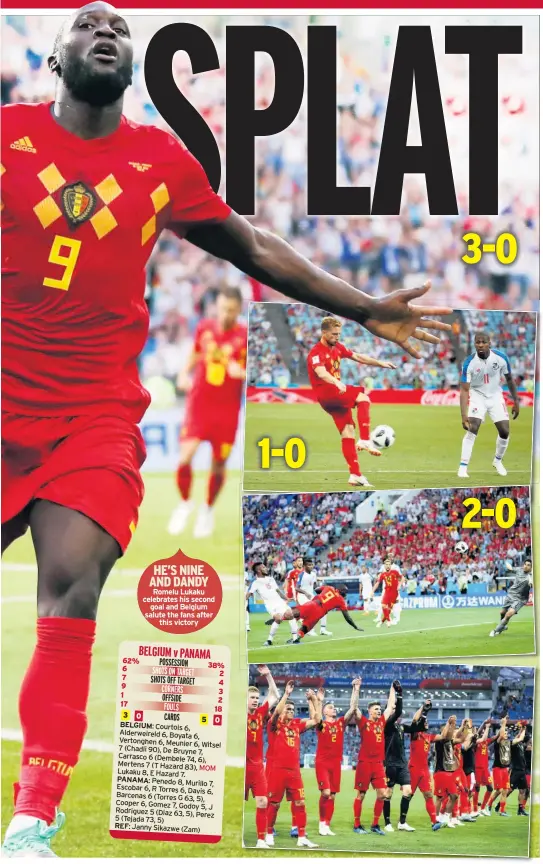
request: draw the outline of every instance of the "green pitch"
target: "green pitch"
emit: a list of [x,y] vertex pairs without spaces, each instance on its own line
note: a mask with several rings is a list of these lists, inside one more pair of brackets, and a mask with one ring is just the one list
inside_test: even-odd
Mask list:
[[[417,830],[412,833],[396,831],[385,836],[354,834],[352,830],[353,820],[354,772],[342,772],[342,790],[337,797],[332,829],[336,837],[319,837],[318,832],[318,791],[313,770],[303,770],[308,815],[307,836],[323,850],[340,850],[362,854],[377,852],[400,854],[406,856],[423,854],[464,856],[470,858],[483,855],[495,856],[497,848],[501,857],[528,855],[529,819],[516,816],[517,793],[513,793],[508,802],[511,818],[507,819],[494,814],[489,818],[480,817],[477,822],[453,829],[445,828],[433,833],[421,793],[417,792],[412,800],[408,816],[408,823]],[[295,850],[297,841],[290,838],[291,817],[290,806],[283,802],[276,824],[275,848]],[[256,839],[254,815],[254,801],[250,800],[245,807],[244,838],[246,846],[254,846]],[[362,822],[369,829],[373,813],[374,795],[371,790],[366,796]],[[399,791],[396,787],[393,795],[391,817],[392,825],[396,828],[399,816]],[[532,837],[537,838],[539,816],[538,812],[532,816]]]
[[355,611],[351,613],[356,623],[364,629],[364,633],[359,633],[348,625],[339,613],[333,612],[328,615],[326,628],[332,632],[332,636],[306,636],[299,645],[285,644],[290,635],[288,623],[283,623],[276,635],[273,646],[262,647],[270,630],[264,623],[268,616],[264,613],[255,613],[250,616],[251,630],[248,634],[248,655],[250,663],[374,659],[449,658],[461,656],[476,656],[533,653],[535,649],[533,607],[524,607],[509,625],[509,629],[498,637],[490,638],[489,633],[499,620],[499,608],[488,608],[451,610],[407,610],[403,612],[400,623],[389,628],[376,628],[373,614],[368,615]]
[[[533,410],[524,407],[518,419],[511,422],[511,439],[504,461],[509,476],[502,479],[492,467],[497,432],[487,417],[478,434],[469,468],[469,480],[459,481],[457,475],[463,431],[458,408],[445,406],[373,405],[372,410],[372,427],[384,423],[394,427],[397,441],[378,458],[360,453],[359,460],[362,472],[376,488],[391,489],[494,486],[509,483],[519,485],[529,484],[531,475]],[[246,420],[244,490],[249,491],[293,491],[317,492],[348,490],[348,470],[342,457],[339,434],[331,418],[316,404],[297,405],[248,403]],[[273,448],[281,448],[290,437],[303,438],[307,448],[306,462],[300,469],[289,469],[282,459],[272,458],[270,470],[260,468],[261,450],[256,444],[264,437],[269,437]]]

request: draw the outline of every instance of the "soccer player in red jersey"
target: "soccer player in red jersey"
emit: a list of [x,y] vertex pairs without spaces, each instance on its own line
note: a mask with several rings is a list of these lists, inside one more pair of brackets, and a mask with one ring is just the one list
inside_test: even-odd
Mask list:
[[354,802],[354,832],[360,834],[368,833],[361,823],[363,804],[366,793],[371,783],[376,792],[376,800],[374,806],[374,816],[370,831],[384,836],[385,832],[379,827],[379,820],[382,813],[386,794],[386,780],[384,764],[385,760],[385,727],[387,720],[393,715],[396,704],[396,689],[391,684],[388,700],[384,713],[379,702],[370,702],[368,706],[368,717],[362,715],[361,711],[357,707],[355,714],[361,740],[355,777],[355,786],[356,794]]
[[287,600],[297,602],[297,587],[298,581],[303,571],[303,558],[301,555],[296,557],[293,568],[286,574],[284,582],[284,592]]
[[[285,792],[292,802],[298,836],[297,847],[318,848],[306,835],[307,814],[305,804],[305,793],[300,768],[300,735],[319,724],[322,718],[321,705],[312,689],[307,691],[307,697],[312,706],[309,720],[294,718],[295,710],[294,703],[289,698],[294,690],[294,681],[289,681],[286,685],[284,695],[276,707],[267,727],[269,741],[272,748],[271,764],[268,773],[268,832],[265,843],[270,846],[274,845],[273,831],[279,808]],[[267,760],[271,756],[268,747]]]
[[297,636],[288,641],[292,644],[298,644],[316,625],[328,612],[335,610],[340,611],[347,622],[356,630],[363,632],[363,628],[359,627],[349,614],[346,601],[347,589],[346,585],[340,585],[337,589],[328,585],[318,586],[314,599],[290,609],[265,622],[271,625],[275,619],[276,621],[296,619],[301,621]]
[[458,800],[459,792],[456,772],[459,767],[459,760],[454,745],[454,740],[457,730],[456,724],[457,718],[453,714],[441,730],[440,736],[435,740],[435,752],[436,756],[434,776],[434,788],[436,811],[441,814],[439,818],[449,827],[455,828],[458,820],[452,815]]
[[405,580],[398,568],[394,566],[391,559],[387,558],[384,562],[384,568],[378,576],[374,584],[373,593],[379,584],[383,582],[382,607],[382,620],[377,622],[377,627],[381,627],[384,622],[389,628],[391,625],[391,613],[394,606],[398,601],[400,588],[405,584]]
[[[480,816],[491,816],[491,812],[488,806],[491,797],[494,790],[491,772],[489,766],[489,747],[496,740],[496,736],[489,737],[490,725],[490,719],[485,724],[478,737],[475,755],[475,775],[474,796],[473,800],[474,810]],[[479,796],[482,785],[486,787],[481,807],[479,809]]]
[[[182,534],[193,506],[191,498],[192,482],[192,461],[202,441],[210,442],[212,449],[212,461],[206,501],[200,508],[193,535],[198,539],[210,536],[214,529],[213,506],[225,480],[226,464],[236,437],[246,368],[247,327],[238,320],[242,305],[241,292],[236,288],[222,288],[218,294],[216,318],[208,318],[198,322],[193,349],[186,368],[180,372],[177,383],[178,390],[188,391],[184,422],[180,435],[180,462],[177,474],[177,483],[182,500],[172,514],[168,528],[170,534]],[[192,384],[189,378],[193,372]]]
[[[122,115],[123,96],[132,79],[133,54],[129,26],[111,5],[97,1],[81,8],[62,25],[47,63],[58,84],[54,104],[9,105],[2,108],[2,552],[30,526],[38,570],[38,614],[36,647],[20,692],[19,707],[23,744],[14,818],[7,827],[3,855],[49,855],[51,839],[65,819],[55,816],[80,753],[84,736],[98,601],[109,572],[126,549],[137,524],[143,489],[140,471],[146,452],[138,424],[151,400],[138,378],[137,360],[147,337],[149,317],[144,297],[146,264],[159,235],[167,227],[207,252],[222,257],[256,279],[297,300],[317,304],[358,321],[376,336],[401,344],[413,357],[421,356],[414,339],[433,342],[437,339],[419,328],[448,330],[451,326],[422,316],[449,313],[449,308],[412,306],[412,301],[426,294],[431,284],[374,299],[313,265],[272,233],[255,228],[213,193],[202,166],[170,133],[131,122]],[[22,138],[31,142],[24,149],[13,146]]]
[[358,705],[361,682],[361,678],[355,678],[352,683],[352,691],[350,705],[345,715],[339,717],[336,707],[333,702],[324,703],[325,692],[322,688],[317,691],[317,698],[322,706],[322,719],[317,728],[317,743],[315,765],[317,784],[320,791],[319,810],[319,834],[323,836],[335,836],[330,827],[335,807],[335,796],[340,790],[344,739],[345,729],[355,715]]
[[[381,452],[370,443],[370,400],[363,386],[345,385],[341,380],[340,369],[341,359],[350,359],[363,365],[387,368],[396,368],[391,362],[378,360],[352,351],[340,342],[342,322],[330,316],[323,318],[321,324],[321,340],[308,352],[307,365],[310,384],[321,407],[332,417],[340,435],[342,451],[350,472],[348,483],[353,486],[372,486],[360,470],[357,452],[363,450],[375,456],[380,456]],[[353,408],[356,408],[360,437],[355,445],[356,429],[352,415]]]
[[426,809],[434,831],[444,827],[444,823],[438,821],[436,808],[433,798],[433,784],[428,762],[429,755],[432,743],[436,741],[443,741],[445,737],[441,734],[437,735],[428,732],[428,713],[432,704],[427,700],[415,714],[413,718],[410,745],[409,767],[412,793],[414,795],[418,788],[423,795]]
[[496,806],[500,815],[506,814],[506,805],[508,794],[510,787],[509,776],[509,772],[511,764],[511,742],[508,737],[507,724],[507,715],[502,718],[499,730],[494,743],[494,761],[492,773],[493,779],[494,791],[488,804],[489,811],[499,797],[499,802]]
[[248,800],[249,791],[252,791],[256,806],[256,819],[257,841],[256,848],[269,848],[265,841],[267,830],[267,783],[263,760],[264,728],[271,710],[279,700],[279,694],[273,678],[268,667],[263,665],[257,667],[260,676],[266,676],[268,684],[268,692],[265,700],[260,706],[259,702],[260,696],[258,687],[252,686],[248,687],[247,716],[246,763],[245,780],[245,800]]
[[459,793],[459,803],[460,821],[465,822],[475,822],[477,818],[471,815],[472,804],[471,797],[471,782],[474,766],[476,739],[476,733],[471,718],[465,718],[457,735],[455,744],[459,764],[456,774]]

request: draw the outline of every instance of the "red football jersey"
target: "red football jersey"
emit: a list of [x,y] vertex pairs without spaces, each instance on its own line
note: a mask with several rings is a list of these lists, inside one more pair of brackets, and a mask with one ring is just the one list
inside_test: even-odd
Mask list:
[[287,575],[285,579],[284,586],[284,593],[288,600],[296,600],[296,588],[299,577],[303,571],[299,569],[292,569]]
[[358,758],[359,761],[377,761],[384,762],[385,756],[385,742],[384,731],[386,722],[384,716],[373,722],[363,715],[357,723],[361,738],[361,741]]
[[400,585],[402,580],[402,576],[399,570],[392,567],[389,571],[382,571],[378,577],[378,581],[384,583],[384,590],[389,590],[391,593],[399,590]]
[[279,721],[274,732],[271,728],[271,721],[268,725],[268,736],[273,739],[272,751],[273,753],[272,768],[291,768],[299,765],[300,755],[300,734],[305,731],[306,721],[295,718],[286,723]]
[[300,612],[300,620],[310,631],[314,626],[325,614],[335,609],[346,611],[348,607],[344,598],[334,589],[326,585],[314,599],[297,607]]
[[216,416],[219,409],[222,415],[226,412],[232,412],[237,416],[239,412],[244,383],[242,379],[231,377],[228,372],[228,364],[233,361],[245,368],[247,348],[247,328],[245,324],[239,323],[229,330],[223,332],[218,321],[213,319],[204,319],[198,323],[195,335],[194,350],[200,357],[195,367],[193,383],[187,402],[187,413],[211,413]]
[[309,352],[307,359],[307,365],[309,380],[312,387],[317,391],[317,396],[320,392],[327,393],[331,391],[336,392],[336,388],[329,383],[322,380],[315,372],[315,368],[322,365],[332,376],[340,380],[340,367],[341,359],[351,357],[353,352],[342,344],[338,342],[333,348],[325,345],[320,340]]
[[139,380],[136,362],[147,338],[149,315],[144,299],[146,263],[163,228],[170,228],[182,237],[193,223],[223,221],[232,211],[212,190],[201,165],[172,135],[155,127],[136,124],[123,117],[117,131],[105,137],[85,141],[62,128],[51,115],[51,104],[15,105],[2,108],[2,366],[3,408],[13,413],[48,416],[115,413],[137,423],[151,400]]
[[345,727],[344,718],[340,717],[330,721],[323,721],[320,727],[317,727],[317,738],[316,759],[320,760],[335,762],[342,760],[344,736]]
[[429,770],[428,760],[431,744],[435,739],[437,735],[423,732],[418,732],[416,738],[411,738],[410,745],[409,767],[419,770]]
[[475,752],[475,768],[489,772],[489,747],[496,739],[496,735],[483,741],[478,741]]
[[269,711],[269,706],[267,700],[253,712],[247,716],[247,733],[246,756],[246,762],[252,764],[261,764],[263,761],[263,741],[264,723]]

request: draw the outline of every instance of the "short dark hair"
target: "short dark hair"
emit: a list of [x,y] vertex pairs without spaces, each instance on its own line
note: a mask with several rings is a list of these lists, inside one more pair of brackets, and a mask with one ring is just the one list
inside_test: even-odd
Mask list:
[[295,703],[291,700],[287,700],[285,703],[285,708],[289,705],[291,705],[294,709],[295,707]]
[[253,563],[252,568],[253,572],[256,573],[258,568],[264,564],[264,562],[259,560]]
[[343,584],[337,586],[337,591],[338,591],[340,595],[345,596],[348,594],[348,590],[347,585]]
[[372,707],[377,706],[381,707],[380,702],[378,701],[373,701],[369,703],[368,704],[368,709],[369,711]]
[[236,300],[241,307],[243,301],[242,292],[238,287],[234,286],[225,286],[220,288],[217,296],[221,295],[230,300]]
[[474,341],[476,341],[479,337],[479,339],[483,339],[490,342],[490,335],[487,331],[483,330],[482,330],[475,332]]
[[530,558],[526,558],[524,562],[525,563],[529,563],[531,566],[532,562],[532,559]]

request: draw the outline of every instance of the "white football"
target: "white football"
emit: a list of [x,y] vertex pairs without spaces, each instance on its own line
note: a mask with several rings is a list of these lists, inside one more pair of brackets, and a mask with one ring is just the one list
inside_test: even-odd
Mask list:
[[455,545],[455,550],[459,553],[461,554],[465,554],[468,550],[468,544],[464,541],[458,541]]
[[371,440],[374,445],[375,446],[380,449],[384,449],[393,445],[395,441],[395,433],[393,428],[387,425],[380,425],[375,428],[371,434]]

